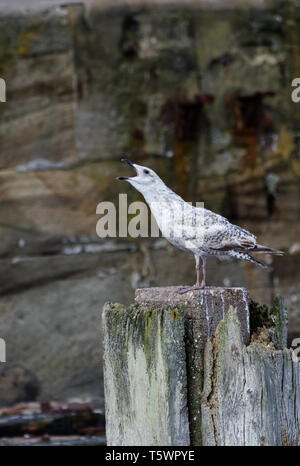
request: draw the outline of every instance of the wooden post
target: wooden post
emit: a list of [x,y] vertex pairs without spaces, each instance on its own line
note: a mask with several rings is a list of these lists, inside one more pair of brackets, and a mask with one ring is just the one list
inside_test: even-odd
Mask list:
[[136,290],[135,305],[125,307],[119,304],[105,304],[103,314],[104,344],[104,374],[106,413],[107,439],[109,445],[178,445],[201,444],[201,396],[203,381],[203,355],[207,338],[213,336],[219,322],[225,317],[230,305],[235,305],[241,324],[242,332],[245,343],[249,342],[249,319],[248,298],[245,288],[207,288],[198,292],[190,292],[180,296],[178,287],[141,289]]
[[163,309],[149,309],[133,306],[125,307],[119,304],[105,304],[103,313],[104,335],[104,375],[106,418],[106,432],[108,445],[118,446],[147,445],[151,446],[170,445],[189,445],[189,434],[184,336],[184,313],[179,307],[167,306]]
[[168,287],[164,288],[151,288],[137,289],[136,294],[135,301],[138,306],[147,307],[151,309],[158,307],[164,312],[165,307],[171,305],[169,304],[182,306],[186,317],[185,322],[185,342],[188,395],[189,422],[190,428],[190,443],[193,445],[202,445],[201,412],[201,397],[203,385],[204,371],[203,365],[205,344],[208,338],[214,336],[218,324],[225,316],[231,306],[236,307],[241,326],[244,343],[249,343],[250,333],[250,323],[248,303],[250,299],[245,288],[224,288],[208,287],[203,290],[196,292],[189,292],[183,295],[179,294],[179,287]]
[[[271,309],[249,301],[246,290],[241,288],[212,288],[180,295],[177,287],[141,289],[136,291],[135,304],[125,307],[119,304],[106,304],[103,311],[104,334],[104,375],[106,406],[107,439],[109,445],[148,445],[152,446],[207,445],[300,445],[300,364],[293,360],[291,350],[286,349],[286,310],[283,302],[279,297]],[[250,342],[250,323],[252,333]]]
[[236,312],[232,307],[225,320],[219,324],[215,338],[207,343],[205,354],[205,372],[201,411],[202,418],[201,423],[203,445],[242,446],[261,446],[300,445],[300,362],[293,361],[292,351],[286,348],[278,351],[270,338],[270,330],[262,327],[254,340],[248,347],[243,344],[241,330]]

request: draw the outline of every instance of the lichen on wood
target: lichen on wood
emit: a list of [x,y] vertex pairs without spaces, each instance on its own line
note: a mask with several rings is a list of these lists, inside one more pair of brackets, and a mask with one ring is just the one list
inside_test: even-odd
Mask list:
[[271,307],[265,305],[261,305],[253,301],[250,302],[250,324],[252,336],[252,340],[260,339],[260,337],[267,338],[273,343],[275,349],[284,349],[287,345],[287,309],[284,301],[281,296],[276,296]]

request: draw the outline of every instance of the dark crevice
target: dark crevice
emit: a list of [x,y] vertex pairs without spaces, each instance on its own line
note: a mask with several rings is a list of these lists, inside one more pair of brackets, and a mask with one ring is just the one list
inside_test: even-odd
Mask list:
[[123,21],[122,27],[122,31],[120,43],[120,49],[123,56],[128,59],[135,59],[138,54],[139,41],[138,37],[139,31],[139,24],[137,20],[131,15],[126,15]]

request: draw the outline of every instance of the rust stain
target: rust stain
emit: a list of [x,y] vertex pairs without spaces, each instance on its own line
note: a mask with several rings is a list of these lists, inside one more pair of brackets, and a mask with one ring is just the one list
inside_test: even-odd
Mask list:
[[280,130],[278,140],[278,150],[284,160],[289,160],[292,154],[296,147],[294,142],[294,138],[292,134],[288,130],[285,125],[283,125]]
[[178,320],[179,317],[179,313],[177,312],[173,309],[171,311],[171,316],[173,320],[174,321]]
[[204,104],[213,102],[214,98],[212,95],[204,94],[196,94],[192,100],[182,100],[169,99],[163,106],[161,110],[160,119],[163,126],[167,126],[173,128],[174,134],[173,150],[174,156],[174,166],[175,190],[188,201],[193,201],[195,187],[196,177],[189,176],[194,172],[197,165],[197,149],[200,136],[200,118],[202,110]]
[[273,97],[275,94],[271,91],[259,92],[249,95],[241,95],[235,91],[226,98],[226,107],[229,114],[233,116],[233,131],[236,142],[247,150],[243,163],[243,169],[249,168],[252,169],[256,167],[258,162],[260,147],[260,140],[262,135],[270,134],[274,132],[274,125],[271,116],[266,113],[263,102],[265,97]]

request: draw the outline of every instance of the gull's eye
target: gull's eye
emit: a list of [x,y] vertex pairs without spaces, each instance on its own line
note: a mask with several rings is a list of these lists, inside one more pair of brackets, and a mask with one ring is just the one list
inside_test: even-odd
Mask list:
[[149,174],[150,173],[149,170],[145,169],[143,170],[144,174]]

